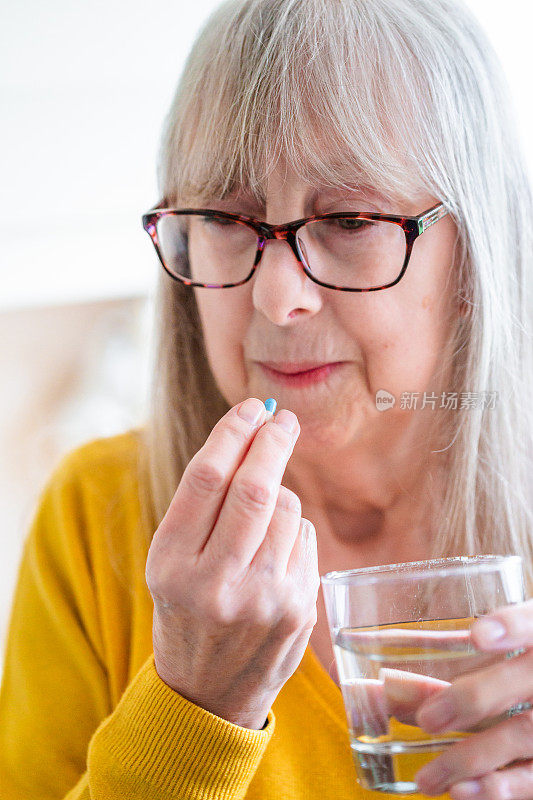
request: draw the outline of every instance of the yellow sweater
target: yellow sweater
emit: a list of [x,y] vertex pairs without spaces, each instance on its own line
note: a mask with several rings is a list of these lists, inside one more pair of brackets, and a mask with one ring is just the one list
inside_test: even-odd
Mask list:
[[92,441],[68,453],[58,464],[41,495],[37,512],[25,541],[11,613],[0,696],[0,800],[171,800],[215,800],[245,798],[249,800],[349,800],[380,797],[357,785],[341,692],[308,646],[300,665],[276,698],[263,731],[250,730],[228,722],[181,697],[159,678],[154,665],[152,646],[152,599],[145,582],[144,567],[148,546],[140,522],[136,460],[137,441],[134,430],[123,434]]

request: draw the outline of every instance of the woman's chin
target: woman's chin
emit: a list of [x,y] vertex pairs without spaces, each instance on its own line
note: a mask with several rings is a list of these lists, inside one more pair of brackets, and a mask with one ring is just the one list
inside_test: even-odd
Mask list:
[[[311,447],[316,449],[317,445],[326,446],[329,450],[344,446],[358,438],[367,431],[370,420],[381,417],[376,411],[374,398],[370,397],[358,381],[345,382],[343,386],[329,387],[329,392],[323,384],[321,390],[316,392],[306,389],[299,391],[289,387],[261,380],[254,380],[249,383],[248,395],[264,399],[271,397],[276,400],[276,409],[288,408],[297,415],[301,430],[297,443],[300,449]],[[313,388],[318,389],[319,383]]]
[[301,430],[296,446],[302,451],[307,450],[316,452],[323,448],[322,455],[346,447],[359,439],[365,429],[365,415],[355,413],[347,419],[344,415],[331,418],[327,414],[313,413],[309,409],[305,409],[300,413],[298,409],[293,407],[292,410],[297,414]]

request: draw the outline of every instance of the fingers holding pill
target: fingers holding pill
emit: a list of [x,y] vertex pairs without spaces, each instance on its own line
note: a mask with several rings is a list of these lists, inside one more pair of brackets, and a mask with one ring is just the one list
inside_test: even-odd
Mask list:
[[317,618],[316,602],[320,584],[315,533],[303,518],[300,498],[280,482],[301,430],[295,413],[283,408],[273,419],[275,400],[263,404],[256,398],[250,398],[230,410],[214,427],[205,444],[187,465],[167,512],[154,535],[147,559],[146,580],[154,601],[153,635],[155,664],[158,674],[169,686],[198,705],[234,723],[261,729],[273,700],[300,662]]

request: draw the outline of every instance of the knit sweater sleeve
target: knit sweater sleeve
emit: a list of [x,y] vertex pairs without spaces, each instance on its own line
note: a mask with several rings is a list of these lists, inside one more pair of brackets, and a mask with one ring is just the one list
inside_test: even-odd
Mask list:
[[273,733],[276,721],[271,709],[264,729],[256,731],[235,725],[188,701],[165,684],[156,673],[153,652],[134,676],[113,709],[111,702],[103,639],[99,621],[99,600],[84,528],[91,510],[73,468],[74,459],[67,457],[57,467],[40,498],[38,508],[24,544],[10,616],[0,694],[0,796],[4,800],[27,800],[30,796],[46,800],[162,800],[226,800],[244,797]]

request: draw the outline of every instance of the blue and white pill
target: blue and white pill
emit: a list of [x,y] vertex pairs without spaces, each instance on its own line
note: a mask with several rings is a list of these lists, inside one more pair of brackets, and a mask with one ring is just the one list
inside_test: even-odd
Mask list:
[[267,412],[267,416],[266,420],[270,419],[273,415],[275,412],[277,404],[276,400],[272,398],[270,398],[265,401],[265,407]]

